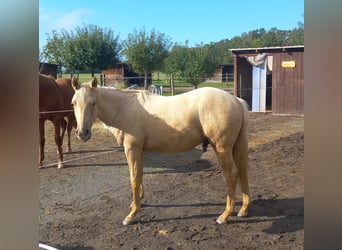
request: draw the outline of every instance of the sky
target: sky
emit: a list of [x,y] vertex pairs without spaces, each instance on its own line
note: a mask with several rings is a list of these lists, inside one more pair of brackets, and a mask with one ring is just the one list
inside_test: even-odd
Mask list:
[[111,28],[120,41],[127,39],[128,34],[134,33],[134,30],[141,31],[144,27],[147,32],[154,30],[169,36],[172,42],[184,44],[188,40],[188,45],[192,47],[201,44],[207,44],[213,42],[218,42],[223,39],[230,39],[243,33],[262,28],[268,30],[274,27],[281,30],[291,30],[298,27],[298,22],[304,22],[304,0],[290,0],[282,1],[266,0],[262,1],[250,0],[209,0],[175,0],[171,1],[153,0],[132,0],[128,1],[102,0],[95,1],[91,0],[74,1],[68,0],[39,0],[39,48],[43,47],[47,40],[47,33],[51,34],[53,30],[60,31],[64,29],[71,32],[78,26],[93,24],[103,28]]

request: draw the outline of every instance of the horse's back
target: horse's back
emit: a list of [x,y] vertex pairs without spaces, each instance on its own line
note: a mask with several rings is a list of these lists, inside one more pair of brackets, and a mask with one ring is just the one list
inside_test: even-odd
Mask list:
[[176,102],[180,103],[184,106],[196,106],[191,108],[196,111],[196,114],[203,116],[211,115],[217,117],[223,115],[227,117],[227,119],[232,116],[243,116],[242,107],[238,99],[234,96],[228,92],[217,88],[209,87],[204,87],[191,91],[187,92],[178,96]]
[[72,106],[71,101],[75,91],[74,90],[71,84],[71,79],[69,78],[59,78],[61,79],[57,79],[56,82],[62,93],[64,100],[64,108],[67,109],[72,109]]
[[[158,139],[157,145],[163,145],[163,152],[181,152],[191,148],[208,138],[213,142],[222,142],[222,144],[233,145],[238,135],[243,122],[243,109],[239,101],[234,96],[223,90],[215,88],[205,87],[174,96],[170,97],[165,97],[148,94],[144,97],[144,107],[147,112],[141,112],[135,115],[141,123],[137,122],[137,124],[144,124],[144,127],[155,129],[144,131],[150,137],[156,136],[154,131],[158,130],[161,135]],[[157,140],[150,138],[149,142]],[[150,136],[150,130],[153,135]]]
[[197,96],[197,102],[202,106],[200,107],[204,109],[217,110],[220,112],[231,112],[232,110],[236,110],[236,106],[240,106],[240,103],[237,98],[228,92],[217,88],[209,87],[203,87],[205,88],[198,89],[199,94]]
[[208,120],[218,120],[220,119],[225,122],[235,121],[240,122],[243,118],[243,108],[240,102],[236,97],[225,91],[217,88],[208,87],[204,87],[173,96],[167,97],[150,94],[146,94],[138,106],[143,103],[144,108],[151,114],[163,119],[170,124],[173,120],[175,124],[184,123],[184,126],[198,122],[202,124],[208,123]]
[[59,110],[62,108],[63,104],[63,97],[61,92],[57,85],[56,81],[52,78],[51,77],[40,74],[39,75],[39,110],[42,111],[50,111]]

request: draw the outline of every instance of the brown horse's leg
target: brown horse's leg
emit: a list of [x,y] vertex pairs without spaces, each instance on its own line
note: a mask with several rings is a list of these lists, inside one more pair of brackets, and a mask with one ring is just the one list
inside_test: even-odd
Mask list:
[[44,127],[45,119],[41,118],[39,118],[39,166],[42,167],[43,165],[44,158],[44,154],[45,136],[45,132]]
[[143,195],[142,177],[143,173],[143,153],[141,149],[136,150],[125,147],[125,152],[127,159],[130,171],[130,176],[133,198],[133,200],[131,205],[131,209],[130,213],[126,216],[123,222],[122,221],[123,225],[127,225],[132,223],[135,216],[138,211],[140,210],[141,206],[141,195]]
[[57,146],[58,162],[58,168],[62,168],[63,166],[63,159],[62,142],[62,138],[60,134],[61,123],[61,119],[58,117],[56,117],[53,122],[55,130],[55,142]]
[[61,127],[62,131],[61,132],[61,136],[62,140],[63,140],[65,133],[67,125],[67,121],[63,118],[61,120]]
[[229,215],[233,213],[235,205],[236,188],[238,171],[232,155],[232,150],[227,150],[227,149],[220,152],[216,151],[217,159],[223,170],[224,176],[226,180],[227,186],[227,199],[226,208],[224,212],[220,215],[216,221],[219,224],[227,223]]
[[202,150],[203,152],[207,152],[207,149],[209,142],[208,138],[204,139],[204,141],[202,143]]
[[72,117],[70,116],[68,116],[67,128],[68,140],[67,148],[67,152],[71,152],[72,151],[71,148],[71,144],[70,140],[71,132],[73,126],[73,122],[74,122]]

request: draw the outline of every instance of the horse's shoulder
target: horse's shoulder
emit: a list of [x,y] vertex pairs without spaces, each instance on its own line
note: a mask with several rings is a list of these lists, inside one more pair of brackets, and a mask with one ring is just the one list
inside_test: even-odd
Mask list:
[[71,84],[71,79],[69,78],[60,78],[56,80],[57,83],[66,84]]

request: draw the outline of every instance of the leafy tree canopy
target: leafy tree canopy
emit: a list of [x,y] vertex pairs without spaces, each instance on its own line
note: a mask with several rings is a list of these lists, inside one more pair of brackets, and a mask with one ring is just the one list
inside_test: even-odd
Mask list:
[[106,69],[114,66],[119,60],[119,49],[120,51],[119,37],[114,35],[114,32],[110,29],[103,29],[95,25],[91,25],[78,26],[74,31],[69,31],[63,30],[59,33],[56,31],[52,31],[52,35],[48,35],[48,42],[44,47],[42,53],[49,63],[54,63],[65,66],[71,69],[83,70],[87,69],[92,71],[92,74],[95,69]]
[[139,31],[135,30],[133,33],[129,34],[127,39],[123,43],[123,53],[127,59],[127,63],[131,66],[133,70],[139,74],[145,75],[145,90],[147,87],[147,74],[151,73],[154,71],[162,71],[164,66],[164,60],[168,54],[169,49],[171,46],[171,40],[166,34],[155,31],[154,29],[149,33],[143,29]]
[[139,31],[135,30],[133,33],[129,34],[127,39],[123,43],[123,53],[127,59],[127,63],[131,65],[134,70],[135,71],[140,74],[146,74],[151,73],[154,71],[158,71],[163,70],[164,60],[166,57],[171,46],[171,40],[166,34],[155,31],[154,29],[149,33],[143,29]]
[[168,57],[165,61],[165,71],[170,74],[172,73],[184,80],[184,81],[189,82],[196,87],[207,78],[213,75],[215,71],[219,65],[217,60],[210,47],[206,46],[200,46],[193,48],[189,48],[186,46],[181,46],[177,45],[179,46],[174,46]]

